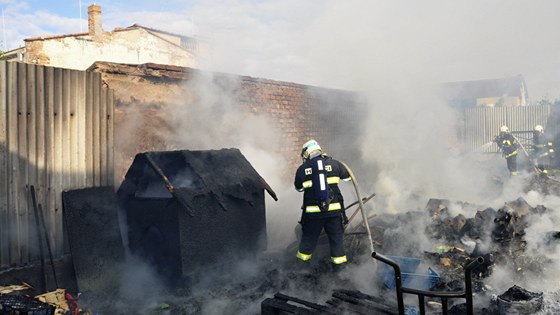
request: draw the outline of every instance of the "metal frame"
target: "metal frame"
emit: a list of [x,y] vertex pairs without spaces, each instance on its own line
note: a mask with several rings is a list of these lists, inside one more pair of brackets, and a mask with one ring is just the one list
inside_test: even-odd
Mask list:
[[404,301],[403,297],[404,293],[417,295],[419,304],[420,314],[425,315],[425,297],[437,297],[441,298],[442,304],[442,315],[448,315],[448,299],[453,298],[465,298],[467,307],[467,315],[473,315],[472,278],[471,279],[472,270],[484,262],[483,257],[479,257],[470,263],[465,268],[465,290],[457,292],[437,291],[431,291],[419,290],[411,288],[403,287],[400,267],[396,262],[383,255],[376,252],[372,252],[372,257],[391,266],[394,270],[396,289],[398,304],[398,311],[400,315],[405,315]]

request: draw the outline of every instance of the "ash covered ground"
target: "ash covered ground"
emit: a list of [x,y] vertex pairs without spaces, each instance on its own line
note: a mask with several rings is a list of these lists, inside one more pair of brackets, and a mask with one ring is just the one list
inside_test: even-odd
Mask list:
[[[484,263],[475,269],[473,275],[475,314],[501,314],[498,301],[502,298],[519,299],[534,293],[543,297],[536,314],[554,314],[560,312],[560,292],[558,284],[560,230],[558,226],[558,210],[537,201],[558,205],[560,182],[552,178],[537,176],[528,176],[521,179],[523,188],[518,199],[502,201],[501,206],[479,205],[461,201],[432,198],[419,205],[417,209],[395,213],[378,212],[369,220],[376,251],[385,255],[412,257],[423,259],[420,268],[431,267],[439,273],[439,279],[431,290],[455,291],[464,289],[464,266],[477,257],[484,257]],[[328,260],[328,240],[323,236],[311,264],[301,264],[295,257],[298,233],[294,233],[294,242],[285,249],[265,252],[255,260],[232,262],[185,279],[184,283],[169,289],[158,277],[150,273],[149,267],[129,268],[122,281],[121,296],[107,307],[115,314],[261,314],[261,301],[280,293],[322,305],[329,305],[335,291],[344,290],[363,293],[381,299],[385,305],[396,308],[396,293],[383,284],[384,275],[380,268],[381,262],[372,260],[368,237],[357,216],[346,229],[345,242],[350,262],[344,270],[333,270]],[[450,300],[450,314],[464,314],[464,299]],[[430,314],[439,314],[439,299],[428,300],[427,309]],[[417,306],[417,297],[407,297],[405,304]]]

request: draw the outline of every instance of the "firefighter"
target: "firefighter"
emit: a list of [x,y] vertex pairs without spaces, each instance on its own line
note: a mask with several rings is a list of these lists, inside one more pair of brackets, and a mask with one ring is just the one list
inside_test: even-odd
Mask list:
[[517,168],[518,143],[513,135],[509,132],[509,128],[505,125],[500,127],[500,134],[496,137],[495,141],[500,149],[502,150],[502,156],[506,159],[507,163],[507,167],[512,177],[518,175]]
[[533,131],[533,156],[535,160],[537,167],[542,173],[547,174],[552,161],[550,160],[553,158],[554,154],[553,144],[552,140],[547,137],[544,133],[544,128],[540,125],[536,125]]
[[336,269],[347,262],[343,244],[343,225],[346,219],[344,211],[343,197],[338,186],[339,180],[350,181],[351,177],[347,169],[338,161],[324,154],[319,144],[314,140],[310,140],[303,145],[301,153],[303,163],[296,171],[294,183],[295,189],[303,193],[302,215],[300,223],[302,227],[302,236],[296,257],[302,261],[307,261],[311,259],[321,232],[324,228],[329,240],[331,260]]

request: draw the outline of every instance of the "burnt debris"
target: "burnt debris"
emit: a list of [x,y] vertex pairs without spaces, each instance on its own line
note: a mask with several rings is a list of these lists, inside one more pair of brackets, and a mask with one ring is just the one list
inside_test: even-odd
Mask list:
[[141,257],[153,264],[162,275],[169,279],[176,279],[199,272],[203,269],[225,267],[240,259],[255,259],[256,255],[263,252],[266,248],[265,189],[275,198],[274,193],[238,149],[221,149],[223,150],[148,152],[137,155],[117,193],[120,206],[126,213],[128,228],[129,245],[132,253]]
[[543,292],[531,292],[515,285],[497,297],[497,302],[499,313],[500,315],[511,314],[521,314],[519,315],[528,314],[534,314],[541,310],[543,305]]
[[[425,291],[426,297],[420,300],[419,309],[413,310],[401,303],[397,312],[395,292],[395,287],[387,287],[383,280],[387,276],[379,275],[378,288],[385,288],[376,292],[376,298],[382,298],[373,302],[372,297],[365,293],[350,289],[353,298],[346,298],[335,303],[319,304],[306,304],[294,297],[277,295],[263,302],[263,314],[276,314],[270,310],[276,308],[290,314],[312,314],[319,311],[335,313],[343,310],[350,314],[361,314],[367,310],[375,310],[380,313],[399,313],[423,314],[426,310],[425,306],[443,310],[445,314],[510,314],[499,312],[505,308],[513,309],[512,304],[518,304],[507,299],[507,293],[503,298],[491,300],[490,295],[495,294],[492,286],[485,282],[497,266],[507,266],[518,273],[511,280],[520,279],[524,271],[545,273],[547,266],[554,266],[548,258],[530,253],[526,253],[525,231],[531,221],[551,210],[541,205],[533,207],[522,198],[506,202],[498,209],[440,199],[430,199],[423,211],[413,211],[397,214],[386,214],[378,215],[370,221],[377,245],[376,251],[390,255],[406,255],[405,260],[422,260],[423,266],[436,271],[439,276],[436,285]],[[425,234],[428,241],[434,244],[432,250],[420,251],[417,238],[411,239],[410,235],[420,235]],[[543,231],[543,245],[553,246],[558,237],[558,231]],[[529,294],[525,296],[513,293],[514,299],[531,297],[531,308],[537,304],[536,300],[542,302],[542,294]],[[453,205],[463,210],[462,213],[475,213],[473,217],[468,217],[464,214],[452,216],[449,209]],[[438,292],[445,292],[446,300],[438,301]],[[472,271],[472,281],[465,281],[465,274]],[[368,250],[351,248],[352,252],[363,253]],[[467,303],[457,298],[459,296],[467,296]],[[404,289],[418,294],[417,288]],[[325,306],[330,306],[327,311],[317,310]],[[521,287],[511,292],[523,292]],[[427,277],[421,273],[415,276]],[[290,310],[295,304],[297,308]]]
[[117,204],[113,187],[98,187],[67,191],[62,193],[64,221],[68,236],[68,241],[70,248],[78,289],[84,296],[84,300],[95,301],[98,307],[102,308],[101,304],[110,305],[112,300],[119,294],[119,285],[114,276],[122,274],[125,261],[125,249],[123,245],[117,210]]
[[[417,301],[400,303],[395,296],[396,278],[393,285],[386,284],[387,274],[372,261],[365,231],[360,222],[348,229],[344,240],[350,262],[345,270],[333,270],[329,261],[319,259],[329,246],[325,239],[318,244],[317,259],[306,266],[297,265],[293,247],[277,252],[266,252],[265,190],[275,199],[275,194],[237,149],[225,150],[150,152],[137,155],[117,193],[112,186],[63,192],[64,216],[82,303],[110,313],[119,302],[123,313],[123,301],[114,301],[123,291],[114,275],[126,267],[128,250],[155,269],[168,286],[164,294],[153,298],[161,304],[127,305],[128,314],[157,307],[163,312],[183,314],[217,313],[232,314],[338,314],[399,313],[399,309],[414,314],[423,309]],[[411,258],[419,262],[419,268],[409,273],[413,276],[426,278],[425,270],[433,271],[438,277],[430,277],[429,286],[422,286],[422,305],[432,313],[447,309],[449,314],[460,314],[470,310],[475,314],[498,314],[517,308],[542,309],[543,295],[515,287],[499,296],[487,281],[499,267],[505,266],[515,271],[510,280],[516,283],[524,274],[544,274],[554,263],[548,257],[527,251],[526,231],[531,223],[554,210],[540,205],[533,207],[521,197],[494,208],[442,199],[430,199],[424,209],[396,214],[378,213],[369,219],[376,251],[388,257],[392,255]],[[560,231],[542,231],[541,247],[556,250]],[[359,291],[364,287],[356,284],[352,273],[366,269],[371,279],[359,279],[375,292]],[[472,292],[472,305],[464,303],[463,292]],[[434,292],[446,292],[448,300],[443,301]],[[464,278],[467,271],[472,280],[468,289]],[[453,207],[461,208],[461,214],[453,214]],[[476,267],[468,268],[476,260]]]

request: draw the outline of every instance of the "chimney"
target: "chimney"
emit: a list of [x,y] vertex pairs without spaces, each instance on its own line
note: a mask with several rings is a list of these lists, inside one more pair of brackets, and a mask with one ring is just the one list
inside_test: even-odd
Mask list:
[[88,7],[88,25],[89,35],[92,36],[99,36],[103,33],[102,26],[101,8],[99,5],[93,4]]

